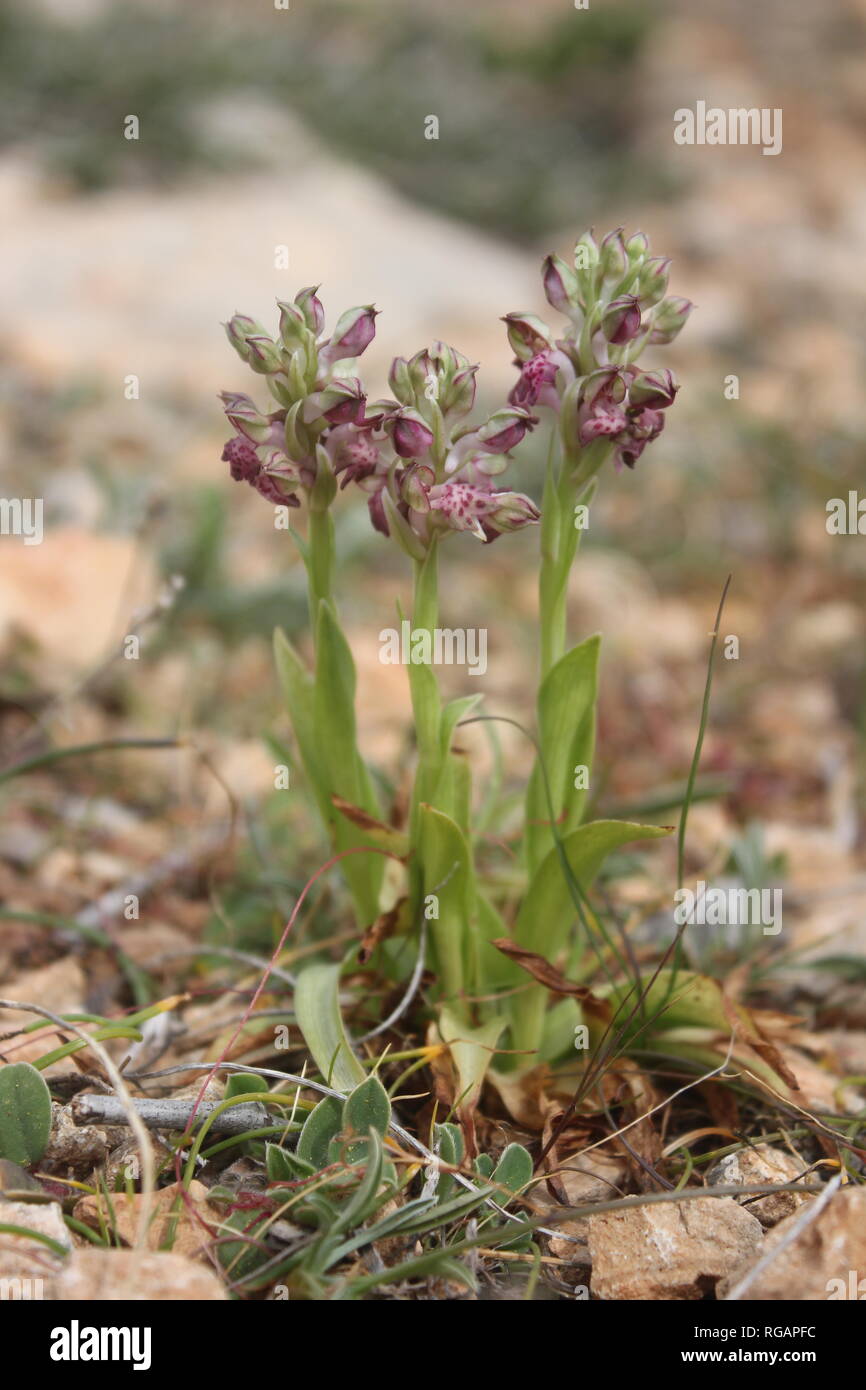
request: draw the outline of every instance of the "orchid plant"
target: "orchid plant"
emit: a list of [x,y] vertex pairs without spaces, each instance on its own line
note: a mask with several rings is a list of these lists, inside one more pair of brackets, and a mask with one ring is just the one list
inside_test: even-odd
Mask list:
[[[273,410],[261,411],[246,394],[224,393],[223,402],[234,433],[222,452],[234,479],[249,484],[271,504],[307,510],[305,538],[296,535],[307,571],[313,662],[310,668],[281,632],[276,635],[276,660],[301,760],[351,895],[358,927],[375,943],[390,933],[429,935],[440,1043],[449,1048],[463,1117],[471,1116],[486,1069],[519,1071],[562,1055],[581,1016],[575,996],[552,1007],[537,962],[563,966],[579,981],[592,967],[588,954],[599,943],[572,933],[578,915],[593,936],[581,903],[607,853],[626,842],[665,835],[665,828],[613,821],[583,822],[595,735],[599,637],[568,646],[567,586],[586,512],[605,464],[631,468],[661,431],[678,389],[671,372],[643,367],[644,349],[672,342],[690,315],[690,301],[667,295],[669,261],[650,255],[646,237],[617,229],[597,244],[590,232],[577,241],[573,266],[551,255],[542,266],[545,297],[566,322],[559,336],[532,313],[508,313],[504,320],[519,374],[509,399],[485,419],[473,420],[478,367],[445,342],[392,361],[389,399],[370,402],[354,365],[374,337],[376,310],[366,305],[343,313],[328,337],[317,288],[303,288],[291,303],[281,303],[278,336],[238,313],[226,325],[229,342],[271,393]],[[535,525],[540,529],[539,611],[540,657],[535,764],[528,778],[521,851],[523,886],[519,904],[478,872],[470,768],[453,742],[457,726],[474,716],[478,694],[444,702],[430,654],[439,619],[439,549],[460,531],[487,546],[505,533]],[[412,658],[408,672],[418,760],[406,825],[386,825],[357,738],[354,665],[335,601],[334,503],[346,489],[364,495],[373,527],[406,555],[413,572]],[[357,1063],[341,1027],[318,1029],[307,990],[299,990],[298,1016],[319,1068],[347,1087],[358,1082]],[[541,510],[530,497],[501,485],[511,456],[544,415],[550,423],[550,447]],[[384,853],[400,866],[401,882],[384,870]],[[345,1054],[334,1072],[334,1036]],[[387,940],[379,948],[387,965]]]

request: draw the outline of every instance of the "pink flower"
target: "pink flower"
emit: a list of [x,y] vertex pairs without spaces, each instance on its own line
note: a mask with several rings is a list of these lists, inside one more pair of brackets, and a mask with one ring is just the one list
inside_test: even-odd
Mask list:
[[319,349],[319,363],[330,365],[337,360],[360,356],[375,336],[375,321],[378,311],[372,306],[364,306],[348,310],[339,318],[331,339]]
[[528,409],[537,404],[556,410],[560,407],[559,394],[555,388],[558,371],[563,370],[573,378],[573,370],[564,353],[555,349],[546,349],[521,364],[520,376],[509,396],[510,404]]

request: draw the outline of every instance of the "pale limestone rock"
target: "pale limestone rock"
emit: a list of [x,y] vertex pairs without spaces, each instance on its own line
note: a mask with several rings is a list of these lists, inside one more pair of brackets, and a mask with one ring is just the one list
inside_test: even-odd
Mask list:
[[761,1223],[730,1198],[698,1198],[643,1205],[589,1217],[588,1243],[593,1265],[591,1286],[594,1296],[604,1300],[698,1300],[713,1291],[720,1278],[756,1254],[763,1235]]
[[[794,1182],[803,1175],[806,1165],[786,1151],[766,1144],[760,1144],[726,1156],[713,1166],[706,1179],[707,1186],[753,1186]],[[796,1211],[808,1198],[807,1194],[785,1192],[758,1198],[747,1195],[736,1199],[767,1228],[773,1226]]]
[[[866,1188],[847,1186],[838,1190],[826,1205],[744,1290],[743,1300],[839,1301],[853,1298],[866,1299]],[[767,1235],[763,1254],[779,1246],[804,1217],[806,1209],[802,1209],[782,1221]],[[723,1297],[740,1283],[757,1261],[749,1257],[719,1285],[718,1296]]]

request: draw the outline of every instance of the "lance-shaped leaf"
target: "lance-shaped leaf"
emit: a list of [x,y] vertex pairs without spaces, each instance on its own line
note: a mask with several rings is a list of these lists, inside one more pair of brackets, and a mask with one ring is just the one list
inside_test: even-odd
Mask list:
[[[326,820],[337,851],[364,846],[364,837],[353,825],[337,812],[332,800],[335,795],[375,816],[378,811],[369,775],[358,752],[354,706],[355,690],[355,671],[350,649],[331,606],[323,600],[320,604],[317,621],[314,726],[319,745],[318,755],[324,767],[328,790]],[[381,856],[374,854],[348,856],[340,862],[365,925],[376,917],[383,869]]]
[[278,676],[306,775],[316,798],[322,819],[327,823],[329,812],[329,792],[326,771],[320,755],[315,723],[314,706],[314,681],[312,675],[281,629],[277,628],[274,633],[274,654]]
[[319,1170],[328,1164],[331,1141],[341,1132],[343,1121],[343,1103],[335,1097],[328,1096],[323,1098],[309,1114],[301,1131],[296,1150],[296,1156],[299,1161],[313,1166],[314,1170]]
[[473,1117],[485,1076],[494,1060],[496,1046],[506,1024],[505,1018],[493,1019],[476,1028],[470,1026],[450,1009],[444,1008],[440,1011],[438,1026],[441,1037],[448,1047],[456,1075],[456,1109],[463,1128],[467,1154],[473,1158],[477,1152]]
[[[580,824],[586,799],[586,788],[594,751],[600,637],[594,636],[575,647],[557,662],[544,679],[538,694],[538,731],[540,751],[547,773],[555,820],[562,839]],[[551,816],[541,763],[537,759],[527,789],[525,838],[527,865],[531,875],[535,872],[555,842],[550,824]]]
[[[567,939],[570,926],[576,915],[569,884],[561,862],[559,847],[554,847],[547,855],[532,878],[518,915],[514,936],[518,942],[545,957],[554,958]],[[588,891],[602,863],[609,853],[629,842],[662,838],[671,833],[671,827],[661,827],[622,821],[595,821],[580,827],[563,840],[562,850],[572,873],[584,891]]]
[[366,1078],[366,1073],[352,1050],[343,1026],[339,1002],[339,966],[328,962],[317,961],[305,966],[298,974],[294,995],[296,1017],[307,1046],[321,1074],[333,1089],[348,1092]]
[[[573,887],[565,870],[564,857],[570,873],[582,892],[586,893],[606,856],[613,850],[630,841],[654,839],[670,834],[670,828],[615,821],[597,821],[580,827],[550,851],[533,877],[519,912],[514,933],[517,944],[554,964],[567,939],[577,911],[572,895]],[[543,1037],[547,994],[544,989],[528,989],[514,995],[509,1006],[511,1018],[511,1045],[516,1050],[530,1053],[522,1064],[532,1066],[537,1060]]]
[[441,991],[446,997],[455,998],[468,986],[467,972],[472,958],[470,935],[475,903],[474,878],[469,849],[465,836],[452,818],[431,806],[422,804],[419,815],[420,841],[423,845],[423,859],[425,910],[430,909],[429,921]]

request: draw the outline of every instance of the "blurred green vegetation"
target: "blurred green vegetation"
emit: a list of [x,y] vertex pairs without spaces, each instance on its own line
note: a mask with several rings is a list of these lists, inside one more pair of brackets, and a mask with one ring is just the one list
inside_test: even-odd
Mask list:
[[[645,7],[632,0],[583,12],[540,16],[531,30],[515,36],[487,11],[442,12],[401,0],[318,0],[314,8],[256,15],[224,7],[187,4],[168,13],[135,5],[110,8],[85,22],[62,23],[28,12],[21,0],[0,3],[0,143],[36,144],[49,170],[85,192],[123,182],[165,183],[204,170],[249,163],[251,154],[226,147],[207,120],[207,102],[220,99],[267,101],[292,109],[337,150],[370,166],[418,201],[518,239],[532,239],[551,226],[585,220],[591,208],[628,185],[632,193],[659,176],[629,154],[636,120],[634,72],[650,21]],[[124,117],[138,115],[142,138],[134,143],[123,138]],[[426,116],[440,119],[440,140],[424,139]],[[262,163],[278,158],[280,151],[264,148]]]

